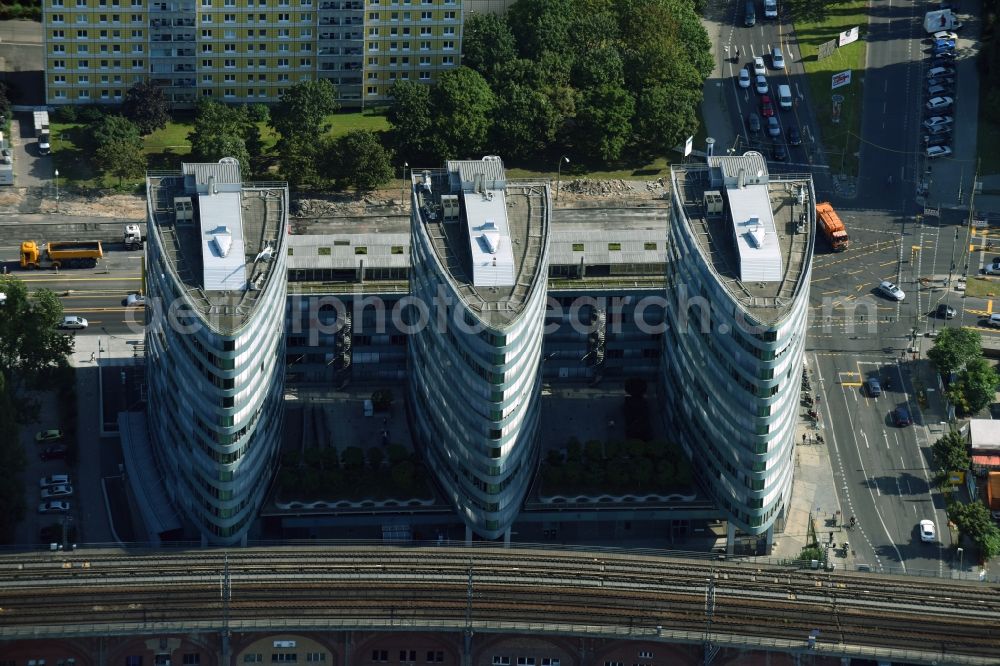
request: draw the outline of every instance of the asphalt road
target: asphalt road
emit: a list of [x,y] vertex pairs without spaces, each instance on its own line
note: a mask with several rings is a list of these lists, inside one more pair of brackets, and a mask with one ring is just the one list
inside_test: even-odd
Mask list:
[[[723,64],[724,82],[732,126],[738,130],[737,146],[719,146],[720,152],[734,147],[737,153],[752,147],[767,155],[769,167],[777,171],[787,170],[805,171],[813,166],[807,148],[811,118],[800,83],[803,75],[797,46],[789,40],[791,29],[789,25],[780,21],[764,19],[762,12],[758,14],[756,26],[744,27],[743,3],[733,3],[729,32],[723,29],[724,48],[728,48],[727,59]],[[767,72],[768,92],[782,133],[776,137],[769,136],[767,129],[767,119],[762,116],[761,95],[756,92],[756,77],[753,73],[754,57],[763,57]],[[778,99],[778,87],[781,83],[789,85],[795,103],[791,110],[781,110]],[[788,143],[788,130],[793,126],[800,128],[803,145],[794,147]],[[762,120],[762,131],[755,134],[748,129],[748,117],[755,112]],[[785,68],[776,69],[770,55],[774,47],[780,47],[785,61]],[[747,66],[751,74],[751,86],[743,89],[739,84],[739,71]],[[783,145],[789,158],[783,163],[773,159],[775,144]],[[733,47],[737,47],[740,53],[737,57]]]
[[[947,211],[942,219],[931,217],[917,221],[897,211],[840,208],[839,213],[851,235],[852,247],[845,253],[831,253],[821,240],[814,262],[812,293],[813,312],[807,357],[814,374],[813,391],[821,396],[821,430],[833,459],[836,485],[845,518],[856,515],[860,527],[847,534],[858,561],[890,570],[943,574],[956,567],[941,496],[930,488],[931,444],[940,436],[942,415],[926,411],[917,401],[918,390],[936,390],[936,386],[923,386],[926,377],[905,354],[914,331],[922,336],[948,326],[976,326],[993,305],[988,300],[966,297],[955,286],[967,263],[972,274],[991,253],[969,250],[970,238],[961,213]],[[907,295],[902,302],[891,301],[874,291],[882,279],[897,283]],[[919,520],[932,519],[938,527],[938,543],[922,543],[916,530]],[[915,424],[900,428],[892,424],[891,415],[896,407],[907,407]],[[880,377],[885,394],[874,399],[861,389],[868,377]],[[953,306],[957,314],[951,321],[938,318],[934,312],[941,303]],[[979,235],[970,239],[973,246],[982,246],[987,240]],[[983,335],[996,336],[996,330],[983,328]]]
[[[142,290],[142,251],[125,251],[121,243],[123,221],[104,218],[90,218],[30,215],[7,218],[0,221],[0,263],[9,271],[24,280],[30,289],[49,289],[60,295],[66,314],[80,315],[87,319],[91,330],[99,332],[103,326],[109,334],[141,334],[141,314],[122,305],[128,293]],[[28,239],[43,242],[57,240],[102,240],[105,258],[95,269],[21,271],[18,264],[20,242]]]

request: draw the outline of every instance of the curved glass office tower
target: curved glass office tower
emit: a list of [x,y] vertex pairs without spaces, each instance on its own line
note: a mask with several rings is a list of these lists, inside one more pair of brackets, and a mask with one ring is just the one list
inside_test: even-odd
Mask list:
[[410,368],[409,403],[414,434],[436,479],[471,531],[485,538],[509,537],[509,529],[520,508],[537,465],[541,351],[546,303],[550,205],[547,183],[507,183],[501,158],[490,156],[482,160],[449,161],[445,169],[416,172],[412,175]]
[[728,515],[730,526],[752,534],[767,533],[786,508],[791,488],[794,448],[793,434],[798,415],[815,225],[815,198],[810,175],[769,175],[764,157],[755,151],[741,156],[709,157],[706,164],[673,166],[671,222],[668,228],[667,289],[664,378],[665,406],[672,433],[690,456],[701,483]]
[[154,454],[172,501],[182,510],[206,543],[225,544],[243,543],[272,478],[283,429],[283,408],[286,286],[285,245],[288,193],[285,183],[243,184],[236,161],[227,158],[216,164],[184,164],[181,172],[148,174],[147,288],[150,306],[146,337],[149,435]]

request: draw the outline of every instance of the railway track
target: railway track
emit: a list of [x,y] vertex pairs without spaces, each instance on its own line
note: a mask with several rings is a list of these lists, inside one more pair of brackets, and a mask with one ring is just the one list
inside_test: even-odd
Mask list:
[[[816,629],[832,645],[911,648],[924,644],[941,653],[991,658],[1000,655],[1000,593],[989,586],[953,581],[824,573],[785,567],[639,556],[496,549],[320,548],[132,554],[116,551],[85,551],[27,556],[0,556],[0,639],[27,627],[53,632],[61,625],[177,625],[220,626],[224,612],[220,592],[223,569],[228,566],[231,596],[225,615],[236,624],[266,619],[293,624],[322,620],[329,626],[460,626],[469,607],[474,622],[493,627],[514,619],[528,624],[610,628],[615,632],[703,632],[707,629],[729,635],[799,641]],[[706,611],[706,592],[711,580],[715,605],[710,619]]]

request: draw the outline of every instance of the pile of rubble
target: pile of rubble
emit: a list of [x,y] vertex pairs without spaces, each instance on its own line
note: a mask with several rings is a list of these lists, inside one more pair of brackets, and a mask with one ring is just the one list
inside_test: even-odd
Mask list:
[[621,179],[607,180],[573,179],[560,184],[560,192],[562,193],[584,197],[613,197],[618,196],[631,197],[652,195],[659,196],[664,190],[666,186],[665,177],[654,181],[629,181]]
[[[292,217],[303,218],[315,218],[345,216],[359,216],[368,213],[383,213],[392,212],[396,209],[401,212],[399,195],[400,189],[380,190],[368,194],[360,198],[346,194],[335,194],[320,198],[292,198],[289,209]],[[395,199],[392,194],[396,195]]]

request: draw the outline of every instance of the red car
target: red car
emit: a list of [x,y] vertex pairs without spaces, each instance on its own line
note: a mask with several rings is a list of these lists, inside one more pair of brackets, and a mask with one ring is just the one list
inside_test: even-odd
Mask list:
[[775,112],[772,101],[768,95],[762,95],[760,99],[761,113],[762,117],[770,117],[775,115]]

